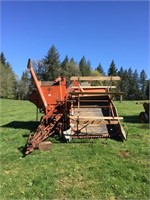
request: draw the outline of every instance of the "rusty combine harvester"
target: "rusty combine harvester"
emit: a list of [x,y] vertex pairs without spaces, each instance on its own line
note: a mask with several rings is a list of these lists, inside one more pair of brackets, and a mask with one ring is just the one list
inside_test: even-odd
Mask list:
[[66,141],[76,138],[117,138],[122,140],[126,139],[126,134],[120,122],[123,118],[118,116],[118,114],[112,99],[116,95],[122,95],[122,93],[113,92],[115,86],[91,86],[88,82],[95,81],[108,81],[112,83],[114,81],[120,80],[120,77],[116,76],[106,77],[71,77],[72,84],[67,88],[66,85],[66,81],[65,77],[59,77],[51,84],[48,82],[44,82],[38,81],[32,66],[30,58],[28,62],[28,67],[32,76],[37,89],[37,92],[32,93],[29,100],[37,106],[44,115],[41,119],[40,123],[35,133],[30,134],[26,145],[25,152],[25,156],[32,152],[36,148],[38,148],[40,143],[44,141],[50,136],[56,133],[62,138]]

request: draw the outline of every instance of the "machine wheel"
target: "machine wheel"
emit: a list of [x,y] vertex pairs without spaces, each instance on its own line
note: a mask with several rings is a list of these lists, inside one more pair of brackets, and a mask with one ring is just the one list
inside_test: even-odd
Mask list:
[[139,116],[139,121],[142,123],[147,123],[148,121],[148,116],[146,112],[141,112]]

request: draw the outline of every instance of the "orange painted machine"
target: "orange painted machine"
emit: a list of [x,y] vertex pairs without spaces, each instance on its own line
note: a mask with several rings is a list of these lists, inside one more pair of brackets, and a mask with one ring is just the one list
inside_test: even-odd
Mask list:
[[72,84],[67,88],[66,85],[66,79],[63,77],[58,77],[52,84],[48,81],[44,82],[38,80],[32,66],[30,58],[28,62],[28,67],[32,76],[38,92],[33,92],[30,96],[29,100],[36,105],[39,110],[45,114],[41,119],[40,124],[37,129],[35,133],[30,133],[26,146],[25,155],[29,154],[51,135],[57,134],[66,141],[70,141],[75,138],[115,138],[123,140],[126,139],[126,134],[120,122],[123,118],[118,116],[117,110],[112,100],[114,95],[122,95],[122,93],[113,92],[115,87],[111,85],[107,86],[91,86],[90,82],[95,81],[108,81],[112,83],[113,81],[120,80],[120,77],[116,76],[106,77],[71,77]]

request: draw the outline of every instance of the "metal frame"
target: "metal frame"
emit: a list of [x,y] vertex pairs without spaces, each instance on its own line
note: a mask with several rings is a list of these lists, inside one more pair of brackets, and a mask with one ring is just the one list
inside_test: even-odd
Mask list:
[[[31,60],[29,58],[27,67],[29,69],[35,83],[37,90],[36,94],[35,91],[30,97],[30,101],[36,105],[39,109],[44,111],[44,115],[41,120],[39,126],[34,134],[32,132],[29,136],[26,146],[25,155],[27,155],[37,148],[41,142],[46,140],[47,138],[55,133],[57,133],[63,138],[67,141],[76,138],[109,138],[118,137],[123,140],[126,139],[126,134],[122,127],[120,122],[123,118],[118,116],[117,110],[114,105],[112,99],[114,95],[122,95],[122,92],[115,92],[111,89],[115,89],[116,87],[112,85],[113,81],[117,81],[121,78],[117,76],[105,77],[71,77],[72,83],[67,89],[66,86],[66,79],[63,77],[59,77],[53,82],[42,82],[38,80],[32,66]],[[79,82],[86,81],[90,81],[88,82],[95,81],[110,81],[110,86],[82,86]],[[104,126],[104,130],[97,132],[96,130],[102,129]],[[86,109],[90,110],[87,113]]]

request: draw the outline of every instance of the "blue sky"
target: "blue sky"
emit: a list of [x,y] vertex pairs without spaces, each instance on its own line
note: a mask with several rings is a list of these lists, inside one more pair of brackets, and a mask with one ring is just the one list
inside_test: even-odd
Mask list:
[[143,68],[146,72],[149,79],[150,78],[149,61],[149,1],[89,1],[85,2],[75,1],[58,2],[46,1],[26,1],[22,2],[16,1],[1,1],[1,49],[17,75],[21,76],[26,67],[28,58],[35,60],[39,60],[45,57],[50,47],[54,44],[60,55],[60,61],[64,61],[63,60],[67,54],[69,58],[74,58],[78,63],[84,55],[86,59],[91,61],[91,67],[96,68],[100,62],[106,74],[113,58],[118,70],[121,66],[125,69],[131,67],[133,71],[137,69],[139,74]]

